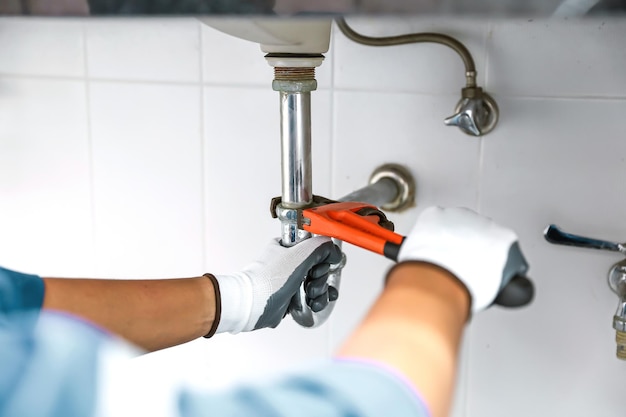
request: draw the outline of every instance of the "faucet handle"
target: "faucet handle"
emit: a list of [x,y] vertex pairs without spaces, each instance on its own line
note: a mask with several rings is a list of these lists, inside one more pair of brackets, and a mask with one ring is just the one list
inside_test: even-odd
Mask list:
[[445,119],[444,122],[447,126],[458,126],[464,133],[474,136],[481,136],[490,132],[496,125],[498,118],[498,108],[493,98],[486,93],[479,87],[467,87],[462,90],[462,98],[457,105],[455,110],[455,114]]
[[469,135],[477,136],[481,136],[481,131],[479,127],[480,124],[479,119],[484,119],[482,105],[475,99],[462,99],[457,108],[457,113],[445,119],[444,122],[447,126],[456,126]]
[[550,243],[584,248],[604,250],[618,252],[626,254],[626,247],[623,243],[618,243],[602,240],[585,237],[564,232],[558,228],[559,227],[551,223],[544,231],[544,237]]

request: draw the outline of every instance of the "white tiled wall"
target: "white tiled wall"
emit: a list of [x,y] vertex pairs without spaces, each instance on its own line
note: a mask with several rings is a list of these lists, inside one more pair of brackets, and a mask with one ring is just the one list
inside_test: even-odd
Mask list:
[[90,110],[90,140],[92,148],[94,219],[98,274],[102,276],[141,276],[161,277],[173,275],[194,276],[202,266],[203,246],[203,223],[204,211],[202,189],[203,182],[202,133],[199,128],[201,115],[201,90],[192,85],[144,84],[93,82],[88,87]]
[[[335,62],[335,71],[334,86],[343,90],[372,91],[435,94],[459,94],[460,88],[464,86],[465,74],[463,62],[453,50],[443,45],[427,43],[386,47],[373,47],[357,44],[345,37],[338,30],[333,42]],[[458,19],[449,21],[433,19],[371,19],[362,19],[350,24],[356,31],[373,36],[390,36],[416,32],[440,32],[460,39],[470,51],[478,68],[483,68],[486,55],[485,45],[488,26],[482,22]],[[486,71],[479,71],[477,80],[480,84],[484,84]]]
[[[338,197],[364,185],[373,169],[385,162],[403,163],[414,172],[418,185],[418,207],[401,214],[390,214],[399,231],[408,231],[420,207],[436,204],[470,206],[518,230],[538,292],[533,306],[519,311],[492,309],[475,317],[465,336],[454,417],[586,416],[621,416],[625,364],[615,360],[611,319],[617,300],[606,284],[606,274],[618,255],[548,245],[540,233],[552,221],[571,232],[620,241],[625,239],[623,180],[626,176],[626,145],[622,120],[626,109],[626,20],[534,21],[425,20],[413,19],[354,20],[354,28],[372,35],[388,35],[416,31],[440,31],[459,38],[474,55],[481,83],[496,98],[501,110],[501,123],[494,132],[479,141],[441,123],[452,112],[464,81],[462,62],[444,46],[422,44],[387,48],[357,46],[335,32],[327,58],[318,72],[320,89],[313,94],[314,189],[317,194]],[[226,36],[189,18],[140,20],[0,20],[0,265],[46,275],[130,278],[193,276],[207,271],[226,272],[243,267],[280,228],[268,211],[270,197],[280,194],[278,96],[270,87],[272,76],[257,45]],[[346,246],[348,257],[339,301],[329,324],[307,331],[287,319],[278,329],[198,341],[141,358],[142,364],[167,376],[190,375],[200,384],[215,386],[291,367],[306,360],[327,357],[358,322],[380,290],[389,261],[362,250]]]
[[104,19],[96,19],[85,25],[86,61],[89,78],[102,79],[162,82],[177,82],[196,83],[200,81],[200,36],[197,22],[192,19],[155,19],[140,21],[132,21]]

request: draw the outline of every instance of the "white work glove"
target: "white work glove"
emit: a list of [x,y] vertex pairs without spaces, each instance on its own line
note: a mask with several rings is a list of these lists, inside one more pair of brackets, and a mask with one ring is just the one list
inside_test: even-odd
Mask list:
[[413,261],[421,261],[431,263],[449,271],[466,286],[471,296],[471,311],[475,312],[485,309],[491,305],[502,288],[516,275],[524,275],[529,268],[519,248],[516,234],[511,230],[498,225],[489,218],[483,217],[471,210],[462,208],[451,208],[431,207],[424,210],[418,218],[411,233],[403,241],[398,258],[398,262]]
[[282,247],[278,238],[272,240],[259,259],[240,272],[230,275],[214,275],[218,283],[221,302],[221,315],[216,333],[225,332],[235,333],[269,327],[276,327],[286,315],[292,297],[299,292],[300,285],[308,278],[305,288],[307,303],[315,311],[320,311],[330,302],[337,298],[337,290],[328,287],[327,281],[330,264],[340,263],[342,256],[341,251],[328,237],[312,237],[291,247]]

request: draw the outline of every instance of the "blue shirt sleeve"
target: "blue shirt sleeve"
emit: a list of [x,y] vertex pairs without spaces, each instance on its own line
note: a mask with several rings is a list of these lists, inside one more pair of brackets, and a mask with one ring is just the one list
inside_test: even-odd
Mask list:
[[429,412],[417,393],[399,377],[388,370],[371,363],[342,361],[330,361],[319,366],[288,375],[273,383],[255,386],[239,387],[226,392],[209,394],[196,392],[183,393],[180,402],[182,417],[216,416],[301,417],[376,417],[383,416],[406,417],[429,417]]
[[328,361],[262,384],[241,386],[225,391],[199,391],[134,371],[128,361],[140,351],[88,323],[64,314],[40,312],[45,287],[41,278],[0,268],[0,416],[45,417],[70,417],[139,415],[178,417],[319,417],[368,417],[383,416],[406,417],[426,417],[430,414],[417,394],[400,378],[388,370],[370,363],[343,361]]
[[42,279],[38,276],[20,273],[0,267],[0,329],[22,332],[30,332],[36,321],[43,302],[44,294],[44,284]]
[[155,417],[317,417],[428,417],[429,413],[417,394],[399,378],[381,367],[366,363],[339,361],[329,361],[261,384],[240,386],[224,391],[201,391],[175,382],[134,371],[131,358],[139,352],[99,329],[73,317],[43,312],[34,330],[30,335],[0,331],[0,360],[2,364],[0,375],[0,415],[28,417],[68,417],[149,415]]
[[0,416],[45,417],[86,417],[94,415],[97,393],[97,370],[102,346],[107,343],[108,335],[98,328],[60,313],[51,313],[41,312],[31,333],[4,331],[0,331],[0,360],[2,364],[0,375]]

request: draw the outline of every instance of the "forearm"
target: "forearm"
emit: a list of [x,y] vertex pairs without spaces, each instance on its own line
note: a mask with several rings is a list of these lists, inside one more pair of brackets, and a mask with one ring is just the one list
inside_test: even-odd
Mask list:
[[435,417],[447,416],[454,387],[458,349],[469,309],[469,295],[461,283],[444,270],[428,264],[418,263],[406,263],[398,266],[391,272],[385,289],[363,322],[338,353],[339,357],[368,359],[390,366],[406,376],[420,393]]
[[207,334],[211,328],[215,315],[216,300],[212,282],[206,277],[154,280],[119,280],[44,278],[45,291],[43,308],[68,312],[89,320],[149,351],[159,350],[192,340]]

